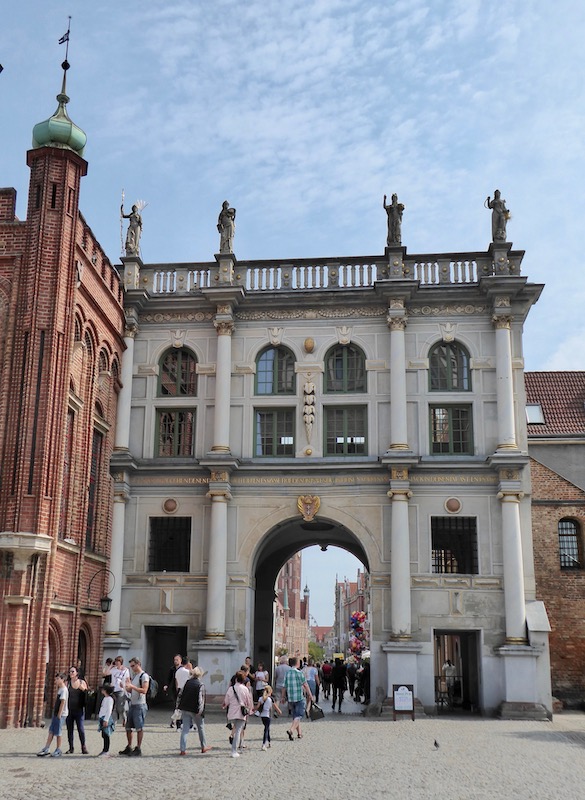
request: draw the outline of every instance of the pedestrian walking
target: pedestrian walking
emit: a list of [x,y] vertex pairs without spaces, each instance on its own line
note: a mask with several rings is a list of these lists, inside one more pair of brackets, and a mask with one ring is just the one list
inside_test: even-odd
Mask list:
[[289,662],[291,668],[287,673],[285,679],[285,689],[288,701],[292,708],[293,721],[291,727],[286,731],[290,741],[293,741],[295,732],[298,738],[302,738],[300,723],[305,712],[305,695],[311,702],[314,699],[306,679],[302,671],[298,669],[299,659],[293,656]]
[[69,748],[65,754],[74,754],[74,728],[76,725],[81,747],[81,752],[88,755],[84,726],[86,699],[88,687],[86,682],[79,677],[77,666],[72,666],[69,670],[67,683],[68,695],[68,714],[66,720],[66,724]]
[[[127,739],[127,746],[118,754],[128,756],[141,756],[145,721],[148,708],[146,698],[150,680],[149,676],[142,670],[141,661],[137,658],[132,658],[129,663],[133,674],[131,680],[126,681],[125,690],[130,693],[130,701],[125,728]],[[135,729],[137,736],[137,746],[132,749],[133,735]]]
[[50,746],[54,737],[56,740],[56,748],[51,755],[53,757],[60,757],[63,755],[61,747],[62,739],[62,730],[63,724],[68,715],[68,690],[66,685],[67,673],[57,673],[55,680],[57,693],[47,739],[45,746],[36,755],[42,757],[50,754]]
[[102,736],[103,747],[99,757],[110,758],[110,740],[115,727],[114,714],[115,704],[113,696],[113,686],[110,684],[104,684],[101,688],[102,699],[98,715],[98,729]]
[[266,751],[271,745],[270,728],[273,708],[279,716],[282,712],[275,699],[272,698],[273,692],[272,687],[267,685],[264,689],[261,697],[258,702],[257,707],[264,727],[263,734],[263,740],[261,750]]
[[245,685],[245,674],[241,670],[236,673],[234,684],[228,688],[223,701],[222,708],[227,709],[228,725],[230,722],[232,726],[231,743],[231,756],[235,758],[240,756],[238,749],[240,741],[240,736],[246,722],[248,714],[252,713],[253,703],[250,691]]
[[212,749],[206,742],[204,722],[205,696],[205,688],[200,679],[203,675],[203,671],[197,666],[190,670],[190,676],[182,688],[178,703],[178,707],[182,714],[182,721],[180,741],[180,755],[186,755],[186,748],[187,736],[193,726],[197,727],[201,750],[204,755]]

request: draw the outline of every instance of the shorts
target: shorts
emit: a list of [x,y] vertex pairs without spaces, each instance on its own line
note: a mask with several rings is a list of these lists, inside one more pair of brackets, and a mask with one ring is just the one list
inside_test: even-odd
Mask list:
[[61,717],[53,716],[50,723],[49,732],[55,736],[62,736],[63,719],[65,718]]
[[138,704],[134,705],[132,704],[128,706],[127,718],[125,728],[128,731],[133,729],[138,731],[143,729],[148,708],[146,704]]
[[295,702],[291,704],[292,709],[292,713],[293,719],[300,719],[304,717],[305,711],[305,700],[301,700]]

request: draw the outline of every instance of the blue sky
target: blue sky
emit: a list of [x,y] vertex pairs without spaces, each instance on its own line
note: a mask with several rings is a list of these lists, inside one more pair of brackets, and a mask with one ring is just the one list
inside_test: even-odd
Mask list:
[[[236,254],[239,259],[335,256],[383,253],[387,224],[381,197],[396,192],[406,207],[402,239],[410,254],[488,249],[491,215],[482,204],[499,187],[512,214],[507,233],[515,248],[527,250],[522,272],[547,287],[525,325],[526,369],[584,369],[585,279],[582,263],[585,127],[585,4],[580,0],[509,0],[505,3],[458,0],[230,0],[144,0],[139,4],[29,0],[3,8],[0,35],[2,126],[0,185],[18,188],[18,215],[24,218],[28,176],[25,158],[33,125],[54,113],[65,47],[57,44],[72,14],[68,85],[70,117],[87,132],[88,175],[83,182],[80,208],[114,263],[120,254],[119,204],[123,188],[127,204],[144,199],[142,250],[144,261],[208,261],[218,249],[217,215],[225,198],[237,209]],[[340,566],[340,577],[356,575]]]

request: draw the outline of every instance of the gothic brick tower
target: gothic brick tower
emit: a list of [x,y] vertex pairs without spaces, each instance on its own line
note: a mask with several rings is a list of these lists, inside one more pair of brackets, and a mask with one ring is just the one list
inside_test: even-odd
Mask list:
[[119,280],[78,210],[80,183],[88,168],[82,156],[87,136],[67,116],[66,71],[69,66],[66,60],[56,114],[33,128],[33,147],[26,156],[31,171],[26,223],[15,219],[15,190],[0,190],[0,345],[1,349],[0,444],[2,453],[0,483],[0,553],[2,557],[0,623],[0,669],[6,690],[0,714],[0,727],[41,723],[45,701],[52,701],[54,673],[80,657],[88,677],[97,673],[100,655],[102,620],[96,606],[107,585],[111,487],[108,472],[122,342],[123,318]]

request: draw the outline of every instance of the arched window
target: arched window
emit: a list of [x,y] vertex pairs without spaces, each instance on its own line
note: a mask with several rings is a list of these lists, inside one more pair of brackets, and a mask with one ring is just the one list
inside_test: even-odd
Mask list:
[[159,396],[170,396],[174,397],[187,396],[195,396],[197,392],[196,358],[192,352],[184,348],[171,348],[163,354],[160,364]]
[[559,553],[560,557],[560,565],[561,569],[582,569],[580,549],[580,532],[578,523],[573,520],[564,518],[558,522]]
[[351,345],[336,345],[329,350],[325,358],[324,391],[328,393],[336,393],[365,392],[367,388],[364,352],[360,348]]
[[256,395],[294,394],[296,390],[294,364],[295,366],[295,358],[292,352],[287,347],[266,347],[258,356],[256,362]]
[[450,391],[459,392],[471,390],[471,382],[470,359],[467,350],[462,346],[456,343],[449,343],[441,342],[433,347],[429,355],[430,375],[430,391]]

